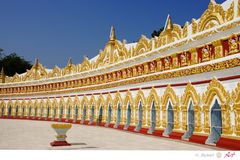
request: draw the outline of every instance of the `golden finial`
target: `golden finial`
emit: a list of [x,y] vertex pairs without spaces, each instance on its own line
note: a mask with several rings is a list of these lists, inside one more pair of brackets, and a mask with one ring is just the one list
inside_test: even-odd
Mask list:
[[72,63],[72,58],[70,57],[68,61],[68,65],[71,65]]
[[35,60],[35,64],[34,64],[37,68],[39,65],[39,59],[37,57]]
[[1,76],[5,76],[4,67],[2,67],[1,72]]
[[115,41],[116,40],[115,29],[113,25],[111,28],[109,39],[111,41]]
[[172,23],[170,15],[168,15],[166,21],[164,29],[164,31],[171,30],[173,29],[173,23]]

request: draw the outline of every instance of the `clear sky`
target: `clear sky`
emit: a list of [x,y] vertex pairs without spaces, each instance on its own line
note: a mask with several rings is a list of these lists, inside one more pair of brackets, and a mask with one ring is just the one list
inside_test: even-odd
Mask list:
[[[91,58],[98,54],[99,50],[103,49],[108,39],[111,25],[115,25],[117,39],[121,40],[126,39],[129,43],[138,40],[143,33],[149,38],[153,30],[158,29],[164,25],[167,15],[170,14],[173,22],[182,25],[187,21],[191,21],[192,17],[198,19],[207,7],[210,0],[0,0],[0,48],[3,48],[7,53],[14,52],[28,60],[34,62],[34,58],[39,58],[40,62],[46,67],[51,68],[57,65],[61,67],[65,66],[69,57],[72,57],[73,63],[81,63],[84,55]],[[221,3],[225,0],[216,0],[217,3]]]

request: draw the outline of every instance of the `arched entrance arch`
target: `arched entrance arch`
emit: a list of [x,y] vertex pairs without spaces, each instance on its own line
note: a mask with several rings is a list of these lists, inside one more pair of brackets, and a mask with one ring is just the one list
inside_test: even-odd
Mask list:
[[159,98],[157,94],[157,91],[153,88],[152,88],[149,95],[147,100],[147,104],[148,116],[147,123],[149,127],[148,133],[151,134],[153,133],[151,132],[155,132],[154,131],[157,126],[159,129],[160,125],[160,102]]
[[137,125],[135,129],[134,130],[138,132],[142,127],[146,127],[147,123],[146,122],[146,100],[144,96],[144,94],[142,90],[139,90],[139,91],[136,97],[135,101],[135,105],[137,109],[136,116],[135,115],[136,119],[135,123],[137,124]]
[[89,113],[90,117],[89,124],[92,124],[96,122],[96,102],[94,96],[92,95],[89,103],[90,109],[90,115]]
[[173,89],[170,85],[168,85],[162,97],[163,107],[162,105],[163,115],[163,126],[167,128],[164,131],[163,136],[169,136],[173,129],[179,129],[180,124],[179,121],[179,110],[178,103],[179,105],[179,100]]
[[80,112],[80,102],[78,96],[75,96],[73,104],[73,108],[74,112],[73,116],[74,122],[77,122],[77,120],[80,120],[80,116],[79,118]]
[[121,96],[119,92],[117,92],[115,96],[114,103],[115,108],[116,106],[115,112],[114,116],[115,115],[116,122],[114,126],[114,128],[118,128],[120,124],[121,120],[121,107],[123,104],[123,102]]
[[103,105],[105,105],[103,96],[101,94],[98,98],[97,107],[98,107],[97,111],[98,113],[97,114],[98,116],[97,121],[97,125],[102,125],[103,122],[103,125],[106,121],[105,112],[105,106]]
[[114,111],[113,102],[111,94],[108,94],[106,101],[106,104],[105,105],[107,109],[107,111],[105,111],[107,114],[107,120],[105,125],[107,128],[112,121],[114,124],[113,116],[112,115]]
[[123,108],[123,115],[122,113],[124,129],[126,130],[130,127],[128,126],[134,126],[135,124],[135,117],[136,117],[135,115],[136,111],[135,113],[135,108],[131,92],[129,91],[128,91],[125,98]]
[[88,117],[87,113],[88,114],[87,110],[88,108],[88,100],[86,96],[84,95],[83,99],[82,97],[81,106],[82,109],[81,114],[81,122],[79,123],[83,124],[86,120],[87,116]]
[[181,98],[182,106],[181,105],[182,119],[182,129],[186,131],[185,132],[181,139],[189,139],[192,135],[194,131],[199,132],[202,130],[201,125],[201,115],[200,100],[200,96],[201,95],[197,94],[196,90],[193,85],[189,82],[186,87],[183,95]]
[[[210,83],[208,87],[207,86],[207,91],[203,94],[202,101],[203,99],[204,125],[204,132],[209,133],[210,133],[208,138],[205,143],[209,144],[216,143],[219,139],[220,138],[222,133],[225,134],[231,134],[232,132],[232,127],[230,119],[230,104],[229,106],[230,100],[230,94],[226,91],[224,87],[218,80],[214,78]],[[221,128],[221,132],[219,129],[216,128]]]

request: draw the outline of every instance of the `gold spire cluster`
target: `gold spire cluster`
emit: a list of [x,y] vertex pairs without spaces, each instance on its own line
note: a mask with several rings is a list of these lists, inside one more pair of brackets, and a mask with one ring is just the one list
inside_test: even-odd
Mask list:
[[[142,35],[139,40],[135,43],[126,44],[126,42],[122,42],[116,39],[116,29],[112,26],[110,31],[109,40],[103,50],[100,50],[98,55],[92,59],[84,57],[82,64],[72,64],[72,59],[70,58],[66,66],[62,69],[56,66],[51,70],[47,69],[40,64],[37,58],[33,67],[24,74],[20,75],[16,74],[12,77],[6,77],[6,82],[15,82],[36,80],[49,78],[54,77],[59,77],[71,74],[78,73],[85,71],[103,67],[134,57],[138,55],[143,54],[157,48],[163,47],[174,42],[185,39],[189,37],[192,39],[197,40],[205,37],[215,33],[215,32],[210,31],[211,28],[218,26],[231,21],[240,16],[240,0],[235,4],[233,0],[230,5],[226,10],[221,4],[217,4],[214,0],[210,0],[210,2],[207,9],[198,20],[192,19],[191,25],[187,21],[183,27],[183,28],[179,25],[172,22],[170,15],[167,16],[166,21],[163,32],[161,32],[160,36],[149,39],[146,36]],[[175,47],[182,45],[188,42],[187,40],[175,45]],[[222,27],[218,31],[229,29],[229,27]],[[230,22],[229,24],[230,27],[234,27]],[[202,34],[201,33],[209,30],[209,32]],[[164,50],[159,50],[159,52],[164,51]]]

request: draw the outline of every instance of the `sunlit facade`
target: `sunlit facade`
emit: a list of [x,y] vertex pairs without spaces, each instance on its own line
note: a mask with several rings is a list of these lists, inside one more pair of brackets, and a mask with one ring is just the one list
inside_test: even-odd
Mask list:
[[1,73],[0,96],[0,118],[7,118],[30,119],[68,122],[89,125],[96,125],[150,134],[199,143],[213,145],[230,149],[240,149],[240,57],[240,0],[228,0],[221,4],[217,4],[214,0],[211,0],[207,9],[199,19],[193,19],[182,27],[172,22],[168,15],[164,29],[160,36],[150,39],[142,35],[136,44],[117,40],[113,26],[111,30],[108,42],[103,50],[95,57],[91,59],[85,57],[82,63],[75,65],[70,60],[64,68],[55,67],[51,69],[44,68],[37,60],[32,68],[25,73],[20,75],[16,74],[12,77],[8,77]]

